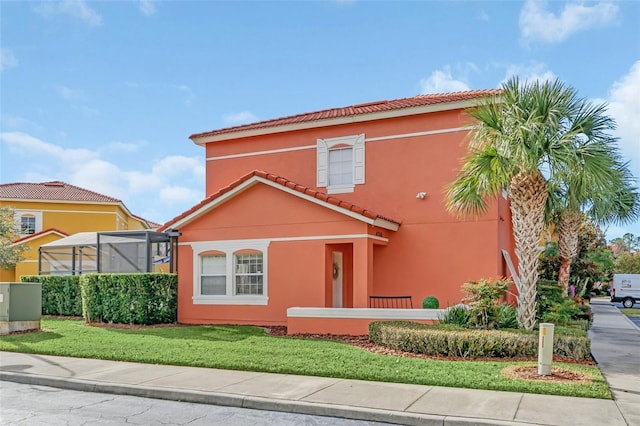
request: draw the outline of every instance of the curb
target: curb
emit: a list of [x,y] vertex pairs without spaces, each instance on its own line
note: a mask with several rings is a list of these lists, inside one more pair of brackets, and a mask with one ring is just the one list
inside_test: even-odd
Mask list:
[[334,417],[354,420],[371,421],[414,426],[467,426],[478,425],[513,426],[531,426],[531,423],[512,422],[489,419],[461,417],[427,414],[411,413],[387,410],[288,400],[192,390],[171,388],[162,388],[91,381],[87,380],[0,371],[0,380],[24,384],[46,386],[85,392],[93,392],[204,404],[282,412],[308,415]]

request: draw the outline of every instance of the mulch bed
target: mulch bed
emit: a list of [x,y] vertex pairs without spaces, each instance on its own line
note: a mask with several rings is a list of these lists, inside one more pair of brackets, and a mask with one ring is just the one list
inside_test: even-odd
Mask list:
[[583,384],[587,385],[591,383],[592,379],[590,375],[561,368],[551,367],[551,375],[542,376],[538,374],[538,365],[527,366],[517,365],[505,367],[501,372],[505,377],[531,381],[570,384]]
[[[400,357],[442,360],[461,361],[479,361],[502,362],[537,362],[537,357],[502,358],[496,357],[468,358],[439,355],[418,354],[390,348],[371,342],[367,336],[334,335],[330,334],[299,334],[287,335],[287,328],[284,326],[270,326],[266,327],[261,327],[270,335],[295,338],[303,338],[327,340],[337,341],[353,345],[373,353]],[[585,365],[596,365],[595,361],[590,357],[586,360],[579,361],[574,359],[559,357],[554,355],[554,362],[561,362]]]

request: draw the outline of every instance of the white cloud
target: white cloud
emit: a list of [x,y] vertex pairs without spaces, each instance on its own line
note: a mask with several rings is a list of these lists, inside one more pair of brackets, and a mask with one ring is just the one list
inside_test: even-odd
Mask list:
[[482,10],[479,13],[478,17],[481,21],[485,22],[489,22],[490,21],[490,17],[488,13],[486,11]]
[[249,123],[259,121],[258,117],[249,111],[245,110],[237,113],[231,113],[223,115],[223,121],[228,125],[237,125]]
[[142,143],[129,143],[121,142],[115,141],[117,142],[112,142],[107,145],[107,152],[125,152],[130,153],[138,151]]
[[150,220],[165,221],[187,209],[204,197],[204,185],[205,167],[203,158],[172,155],[153,160],[149,159],[137,163],[138,170],[128,170],[116,163],[102,158],[102,154],[119,150],[132,150],[140,144],[115,142],[97,150],[66,148],[53,143],[47,142],[25,133],[17,132],[2,132],[0,136],[3,150],[6,145],[17,161],[29,161],[29,171],[22,175],[30,181],[60,180],[108,195],[122,200],[133,213],[152,212],[154,216],[142,216]]
[[29,153],[29,156],[38,157],[42,157],[52,163],[61,164],[81,164],[97,158],[97,153],[83,148],[64,148],[54,144],[46,142],[22,132],[2,132],[0,135],[0,140],[4,142],[14,151],[20,153]]
[[203,197],[201,193],[194,189],[181,186],[165,186],[159,192],[159,199],[166,203],[174,204],[193,205],[200,201]]
[[527,0],[522,8],[520,16],[520,28],[523,39],[533,41],[538,40],[549,43],[563,41],[576,32],[610,23],[616,19],[618,12],[618,5],[610,1],[604,1],[588,6],[581,2],[566,3],[561,13],[557,14],[547,10],[547,2],[542,0]]
[[18,65],[18,61],[13,54],[12,50],[5,48],[0,48],[0,72],[14,67]]
[[64,85],[56,85],[55,88],[59,95],[65,100],[75,102],[82,101],[86,100],[86,95],[82,90],[78,89],[74,89]]
[[555,80],[556,76],[552,71],[548,70],[545,64],[537,62],[533,62],[527,65],[517,64],[512,64],[508,66],[504,78],[500,83],[504,83],[512,77],[517,75],[521,81],[538,81],[542,82]]
[[[468,84],[462,80],[456,79],[452,76],[450,66],[446,66],[441,70],[433,71],[429,77],[420,80],[420,89],[422,94],[429,94],[464,91],[471,90]],[[476,66],[472,64],[467,65],[473,65],[474,68]]]
[[624,155],[632,161],[631,165],[634,169],[634,175],[640,179],[640,70],[640,59],[631,66],[630,72],[614,83],[611,89],[609,97],[609,113],[616,121],[618,126],[614,134],[620,138],[620,146]]
[[58,2],[54,2],[50,1],[41,3],[33,9],[43,17],[51,18],[59,14],[67,15],[79,19],[92,27],[102,26],[102,16],[90,7],[87,4],[85,0],[65,0]]
[[[607,101],[609,107],[608,114],[616,120],[618,126],[613,134],[619,138],[619,145],[625,159],[629,161],[629,167],[635,178],[640,179],[640,120],[637,119],[640,115],[640,59],[631,66],[628,73],[612,84]],[[605,232],[609,240],[623,235],[629,232],[640,236],[640,220],[634,223],[623,225],[617,225],[611,224]],[[598,104],[606,101],[601,99],[592,99],[593,103]]]
[[154,1],[150,0],[140,0],[139,3],[139,8],[141,12],[142,13],[146,16],[150,16],[155,14],[157,10],[156,9]]
[[31,124],[31,122],[25,118],[6,113],[2,115],[2,126],[6,128],[10,128],[15,129],[26,126]]
[[185,85],[175,85],[174,87],[178,90],[185,95],[184,105],[187,107],[191,107],[196,96],[189,86]]
[[89,118],[96,117],[100,115],[100,111],[98,109],[90,107],[86,105],[74,105],[71,107],[75,110],[79,111],[85,118]]

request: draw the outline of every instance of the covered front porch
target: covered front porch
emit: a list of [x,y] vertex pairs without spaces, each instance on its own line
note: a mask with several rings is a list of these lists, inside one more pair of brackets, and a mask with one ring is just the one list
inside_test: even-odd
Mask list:
[[[317,334],[362,335],[368,334],[369,323],[373,321],[391,320],[403,320],[430,323],[439,319],[445,311],[440,309],[413,309],[414,306],[420,306],[420,301],[415,301],[409,296],[382,294],[377,293],[374,284],[374,275],[375,249],[388,245],[388,239],[369,234],[368,237],[332,243],[325,243],[325,306],[309,307],[291,307],[287,309],[287,334]],[[379,298],[388,299],[389,303],[384,305],[373,301],[379,302]],[[379,306],[389,306],[384,309]]]

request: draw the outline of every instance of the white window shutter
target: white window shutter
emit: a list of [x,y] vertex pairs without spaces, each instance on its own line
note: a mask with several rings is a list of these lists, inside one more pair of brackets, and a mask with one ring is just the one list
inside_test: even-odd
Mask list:
[[317,187],[328,187],[328,148],[326,142],[322,139],[317,139]]
[[365,139],[364,134],[359,134],[354,141],[353,150],[354,174],[353,173],[354,184],[365,184]]

